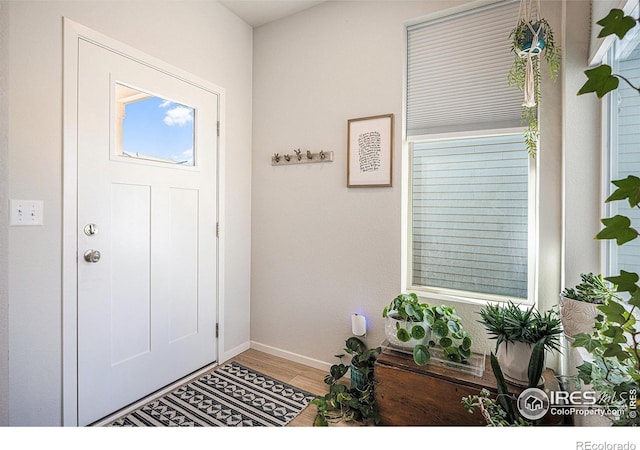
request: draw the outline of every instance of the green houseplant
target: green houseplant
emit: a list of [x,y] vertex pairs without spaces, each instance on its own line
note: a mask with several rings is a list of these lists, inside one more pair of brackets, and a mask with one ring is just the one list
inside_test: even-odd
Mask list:
[[456,363],[465,363],[472,354],[471,350],[472,340],[469,334],[464,330],[462,322],[454,307],[445,305],[431,306],[426,303],[421,303],[415,293],[397,295],[383,310],[382,315],[385,320],[385,333],[391,346],[409,349],[413,352],[414,362],[418,365],[426,365],[432,357],[430,349],[437,347],[441,349],[446,359]]
[[524,93],[524,99],[522,107],[522,122],[526,127],[524,135],[527,148],[530,155],[534,157],[536,153],[539,138],[538,115],[538,109],[541,99],[541,58],[545,60],[550,78],[556,81],[560,66],[560,49],[556,44],[552,28],[546,19],[540,18],[520,17],[516,25],[509,35],[512,43],[512,51],[515,57],[507,78],[508,83]]
[[560,315],[562,322],[565,335],[569,341],[573,341],[573,336],[580,333],[585,333],[590,334],[594,328],[596,317],[598,314],[597,305],[605,304],[615,297],[615,286],[605,280],[601,274],[596,275],[592,273],[584,273],[580,275],[582,281],[574,287],[564,289],[560,295]]
[[[464,407],[469,413],[473,413],[478,407],[488,426],[528,426],[536,424],[540,421],[529,420],[521,415],[516,405],[517,398],[509,392],[509,388],[496,355],[492,352],[490,356],[490,361],[497,385],[497,394],[494,399],[488,389],[482,389],[480,394],[463,397],[461,401]],[[545,341],[541,338],[533,347],[528,364],[527,384],[528,388],[537,387],[544,368],[545,350]]]
[[560,351],[560,336],[562,332],[561,321],[557,312],[554,308],[543,313],[539,312],[534,306],[524,309],[510,301],[504,304],[486,304],[479,312],[480,318],[479,322],[483,324],[491,339],[496,339],[496,354],[506,378],[513,383],[523,385],[527,384],[528,374],[528,366],[531,354],[535,345],[541,343],[545,351]]
[[[617,286],[616,291],[619,295],[602,305],[596,306],[600,313],[596,319],[593,334],[582,333],[575,336],[573,347],[584,348],[593,358],[578,367],[580,379],[600,393],[598,403],[611,413],[614,425],[639,425],[637,393],[640,388],[640,329],[637,324],[638,311],[640,307],[640,297],[639,274],[621,269],[619,275],[604,278]],[[585,71],[587,80],[577,94],[595,93],[600,98],[619,87],[620,80],[624,81],[630,88],[640,94],[640,87],[624,76],[613,72],[611,66],[604,64]],[[639,231],[632,227],[631,220],[623,214],[601,220],[604,227],[597,235],[596,239],[613,240],[620,246],[638,238]],[[621,9],[612,9],[606,17],[596,23],[602,27],[598,37],[613,35],[622,40],[630,30],[637,27],[640,19],[625,15]],[[640,207],[640,178],[630,174],[627,178],[611,182],[616,188],[605,202],[623,201],[628,203],[631,209]]]
[[[340,362],[331,366],[329,374],[324,378],[324,382],[329,386],[329,392],[323,396],[317,396],[310,402],[318,408],[314,422],[314,426],[327,426],[332,422],[343,420],[347,422],[356,421],[364,424],[371,423],[378,424],[379,416],[375,404],[374,381],[374,364],[381,351],[381,347],[370,349],[358,337],[349,337],[345,343],[344,351],[352,356],[348,367],[342,360],[345,354],[336,355]],[[349,370],[351,374],[351,381],[349,385],[342,382],[344,376]]]
[[580,283],[574,287],[570,288],[566,288],[562,291],[561,295],[567,298],[585,303],[598,304],[604,304],[609,300],[615,296],[615,286],[605,280],[601,274],[596,275],[592,273],[584,273],[580,275],[581,279]]

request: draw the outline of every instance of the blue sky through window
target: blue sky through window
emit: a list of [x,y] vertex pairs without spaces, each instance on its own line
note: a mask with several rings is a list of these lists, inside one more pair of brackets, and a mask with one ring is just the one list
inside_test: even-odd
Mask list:
[[191,166],[194,164],[194,118],[195,112],[193,108],[156,97],[147,98],[125,104],[125,117],[122,124],[122,152],[126,155],[143,158],[147,157],[160,159]]

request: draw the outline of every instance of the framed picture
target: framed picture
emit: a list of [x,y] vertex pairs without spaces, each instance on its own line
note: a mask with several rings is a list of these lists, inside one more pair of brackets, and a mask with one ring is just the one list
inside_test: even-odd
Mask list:
[[347,187],[392,187],[392,155],[394,118],[393,114],[374,116],[348,120],[348,140]]

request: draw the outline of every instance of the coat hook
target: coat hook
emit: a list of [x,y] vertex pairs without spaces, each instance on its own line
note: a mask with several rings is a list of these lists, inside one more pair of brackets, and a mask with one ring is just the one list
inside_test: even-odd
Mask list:
[[306,152],[306,155],[308,159],[312,159],[313,157],[310,151],[308,149]]
[[301,151],[302,150],[298,149],[293,151],[296,153],[298,161],[300,161],[302,157],[301,155]]
[[286,161],[290,161],[290,156],[289,154],[285,154],[284,157]]
[[280,160],[280,157],[278,153],[274,153],[274,159],[277,164]]
[[321,159],[325,159],[325,154],[323,150],[321,150],[319,154],[319,155]]

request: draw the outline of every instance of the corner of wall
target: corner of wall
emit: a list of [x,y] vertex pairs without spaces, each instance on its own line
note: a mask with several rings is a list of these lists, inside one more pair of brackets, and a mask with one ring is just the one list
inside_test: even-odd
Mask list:
[[[0,426],[7,426],[9,422],[9,367],[8,308],[8,214],[0,214]],[[9,65],[9,11],[10,3],[6,1],[0,1],[0,206],[0,211],[4,211],[8,203],[8,166],[7,162],[8,156],[8,133],[9,118],[8,109],[9,85],[7,69]]]

